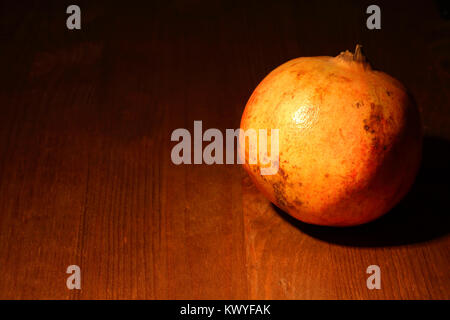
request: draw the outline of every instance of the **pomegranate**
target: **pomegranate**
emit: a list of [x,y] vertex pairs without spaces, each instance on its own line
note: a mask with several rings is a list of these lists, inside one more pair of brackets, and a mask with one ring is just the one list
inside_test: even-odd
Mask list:
[[297,58],[283,64],[268,74],[252,93],[243,113],[240,126],[242,130],[279,129],[279,164],[277,174],[261,176],[260,169],[265,166],[258,159],[255,164],[248,163],[249,145],[241,140],[239,149],[246,157],[244,167],[259,190],[274,204],[292,216],[306,223],[331,226],[353,226],[371,221],[386,213],[407,193],[415,178],[421,160],[422,132],[418,109],[412,97],[398,80],[380,71],[373,70],[362,53],[361,46],[357,45],[355,52],[345,51],[335,57],[322,56]]

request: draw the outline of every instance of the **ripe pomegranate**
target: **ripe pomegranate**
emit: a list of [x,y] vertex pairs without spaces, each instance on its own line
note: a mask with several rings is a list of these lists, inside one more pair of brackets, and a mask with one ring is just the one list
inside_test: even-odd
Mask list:
[[260,168],[265,166],[258,161],[253,165],[248,163],[249,145],[240,140],[240,151],[247,157],[244,167],[259,190],[274,204],[297,219],[307,223],[331,226],[349,226],[361,224],[374,220],[387,212],[407,193],[413,182],[420,163],[422,143],[422,131],[417,106],[403,85],[397,80],[383,72],[373,70],[361,52],[361,46],[357,45],[354,53],[346,51],[336,56],[303,57],[291,60],[273,70],[255,89],[246,106],[241,119],[241,129],[279,129],[279,169],[275,175],[260,175]]

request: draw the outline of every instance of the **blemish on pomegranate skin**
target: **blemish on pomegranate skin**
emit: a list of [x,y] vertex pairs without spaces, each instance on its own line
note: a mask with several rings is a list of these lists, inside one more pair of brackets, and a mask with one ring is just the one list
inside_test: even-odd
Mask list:
[[374,137],[373,139],[372,137],[372,147],[375,151],[376,150],[379,148],[380,143],[378,138]]
[[281,182],[277,182],[273,184],[274,195],[275,195],[276,200],[280,206],[285,206],[287,205],[287,201],[286,198],[283,184]]
[[386,120],[385,122],[382,111],[384,106],[380,105],[376,105],[373,103],[371,103],[371,112],[370,117],[369,119],[365,119],[363,120],[364,124],[364,130],[368,132],[373,133],[376,131],[380,132],[385,124]]
[[[364,130],[370,133],[374,133],[376,131],[372,128],[370,128],[372,127],[366,124],[364,126]],[[365,118],[364,123],[367,123],[367,119],[366,120]]]
[[389,96],[391,96],[392,92],[391,92],[387,90],[386,89],[386,94]]
[[287,180],[285,179],[289,176],[288,175],[280,166],[278,173],[279,171],[279,173],[284,180]]
[[329,178],[329,174],[327,172],[325,175],[325,178]]
[[327,89],[325,88],[315,88],[315,97],[317,97],[319,101],[321,101],[322,103],[325,94],[327,93]]
[[371,117],[371,119],[377,121],[377,122],[381,121],[382,117],[380,115],[376,114],[372,114]]
[[296,75],[296,78],[299,79],[306,73],[303,71],[298,71]]
[[337,75],[334,73],[330,73],[330,75],[328,76],[333,77],[345,82],[352,82],[352,80],[344,76],[338,75]]

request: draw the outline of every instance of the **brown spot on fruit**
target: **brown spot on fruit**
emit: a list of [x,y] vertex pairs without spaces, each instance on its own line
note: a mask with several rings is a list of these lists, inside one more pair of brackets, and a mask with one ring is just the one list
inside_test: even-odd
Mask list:
[[317,87],[319,88],[315,88],[314,93],[315,91],[315,96],[321,103],[323,100],[325,92],[326,94],[327,89],[322,87]]
[[373,103],[371,103],[371,113],[369,119],[364,119],[364,130],[368,132],[373,133],[377,132],[382,133],[383,131],[383,119],[383,114],[382,112],[383,108],[381,105],[377,105]]
[[303,205],[303,202],[298,199],[295,199],[293,202],[294,205],[298,207]]
[[345,82],[352,82],[352,80],[347,77],[339,75],[334,74],[336,73],[331,73],[330,76],[331,77],[338,79]]
[[280,166],[278,173],[279,171],[279,173],[284,180],[286,180],[288,176],[288,175]]
[[372,139],[372,145],[373,149],[377,150],[379,147],[380,143],[378,138],[374,137]]
[[296,78],[299,79],[306,73],[303,71],[298,71],[296,74]]
[[[372,127],[366,124],[364,126],[364,130],[370,133],[374,133],[375,131]],[[367,118],[366,120],[365,118],[364,123],[368,123]]]
[[371,116],[371,120],[379,122],[380,120],[381,122],[381,116],[378,114],[372,114]]
[[373,119],[378,119],[378,120],[383,118],[383,106],[378,104],[371,103],[371,114],[370,118]]
[[285,194],[284,186],[281,182],[277,182],[273,184],[273,188],[275,197],[278,204],[285,207],[287,206],[287,202]]

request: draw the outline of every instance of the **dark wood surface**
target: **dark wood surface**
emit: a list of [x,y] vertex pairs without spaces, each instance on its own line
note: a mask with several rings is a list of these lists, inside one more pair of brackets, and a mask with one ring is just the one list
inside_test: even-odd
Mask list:
[[[82,13],[82,30],[70,31],[65,27],[67,1],[3,1],[0,12],[0,298],[19,299],[429,299],[450,299],[448,217],[450,210],[450,21],[442,18],[434,2],[382,1],[382,30],[369,31],[365,28],[367,2],[265,1],[168,1],[164,3],[79,1]],[[413,189],[403,202],[385,217],[369,225],[348,229],[319,228],[297,222],[273,206],[257,191],[239,165],[173,165],[170,159],[170,132],[179,127],[193,129],[193,120],[202,120],[204,128],[237,128],[247,99],[262,77],[282,63],[298,56],[333,55],[353,47],[360,42],[373,66],[399,78],[411,91],[421,109],[426,134],[423,165]],[[66,289],[66,267],[73,264],[81,266],[82,290]],[[381,267],[382,290],[368,290],[366,268],[373,263]]]

